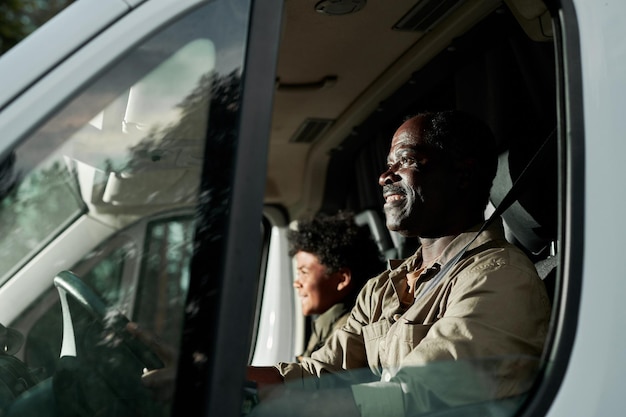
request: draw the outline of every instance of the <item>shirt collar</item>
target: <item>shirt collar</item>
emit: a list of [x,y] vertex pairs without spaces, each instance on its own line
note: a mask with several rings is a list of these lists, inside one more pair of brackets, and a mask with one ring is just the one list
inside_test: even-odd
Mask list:
[[335,304],[330,308],[326,311],[320,315],[316,317],[313,323],[316,328],[322,327],[333,323],[348,311],[346,304],[341,302]]
[[[484,223],[479,223],[455,237],[453,241],[445,248],[435,265],[439,266],[443,265],[459,253],[466,245],[472,241]],[[390,270],[390,279],[400,274],[402,277],[408,272],[413,271],[421,265],[422,258],[420,246],[413,255],[405,260],[391,259],[387,262]],[[505,239],[502,221],[499,217],[493,221],[474,241],[470,246],[468,250],[478,247],[489,241]]]

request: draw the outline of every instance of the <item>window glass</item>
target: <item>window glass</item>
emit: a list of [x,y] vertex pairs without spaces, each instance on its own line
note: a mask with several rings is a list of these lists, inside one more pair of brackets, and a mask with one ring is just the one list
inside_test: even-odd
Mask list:
[[[0,307],[1,322],[17,334],[7,355],[21,367],[16,376],[25,382],[18,386],[0,376],[0,415],[167,415],[172,395],[156,395],[140,383],[143,369],[164,366],[151,349],[122,331],[129,319],[170,347],[175,361],[192,271],[198,217],[203,220],[200,228],[210,233],[215,254],[222,250],[231,189],[233,154],[235,148],[248,15],[248,2],[212,1],[170,24],[155,31],[73,96],[47,121],[33,130],[5,160],[0,170],[0,231],[0,251],[5,294],[28,294]],[[220,272],[221,257],[212,265]],[[3,384],[16,388],[2,391]]]
[[[30,367],[37,370],[38,376],[43,379],[53,376],[56,370],[59,354],[61,350],[63,331],[62,311],[57,292],[53,287],[44,294],[31,306],[28,313],[23,315],[17,323],[18,327],[25,327],[31,320],[35,321],[29,331],[25,333],[26,337],[24,342],[23,357]],[[127,311],[123,304],[128,298],[122,296],[122,286],[125,268],[138,254],[134,243],[116,236],[105,243],[100,247],[90,253],[76,266],[72,270],[77,271],[86,283],[110,306],[116,306],[122,311]]]
[[2,191],[5,196],[0,202],[0,229],[5,238],[0,241],[0,270],[4,280],[22,263],[29,259],[65,226],[83,211],[83,203],[80,199],[74,179],[61,158],[57,157],[45,161],[32,168],[26,173],[20,172],[21,167],[15,167],[15,159],[21,161],[24,155],[22,147],[3,163]]
[[99,294],[110,304],[116,304],[120,299],[120,294],[121,284],[126,258],[130,252],[128,247],[122,247],[116,249],[107,257],[94,267],[89,273],[84,275],[84,280],[91,284],[95,292]]
[[142,269],[138,293],[137,312],[135,320],[144,328],[148,329],[166,340],[177,341],[180,335],[181,322],[189,281],[189,268],[193,245],[194,222],[191,218],[155,222],[149,225],[145,241],[144,265]]
[[3,213],[0,228],[13,239],[0,240],[0,251],[7,276],[46,244],[83,210],[106,223],[123,215],[131,216],[140,211],[155,211],[192,203],[197,199],[203,144],[211,85],[217,77],[211,70],[215,63],[215,49],[211,40],[203,38],[195,39],[194,33],[179,32],[173,28],[138,48],[108,74],[75,99],[57,116],[43,126],[6,161],[5,179],[8,195],[2,202]]

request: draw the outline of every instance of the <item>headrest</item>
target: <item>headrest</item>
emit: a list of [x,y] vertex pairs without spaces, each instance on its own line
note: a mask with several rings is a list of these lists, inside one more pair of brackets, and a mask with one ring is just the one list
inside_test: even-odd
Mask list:
[[558,168],[557,147],[555,138],[551,137],[543,146],[531,166],[526,167],[538,148],[527,143],[522,146],[512,147],[500,155],[497,172],[491,191],[491,201],[494,206],[498,206],[522,172],[527,168],[524,181],[524,185],[519,191],[516,201],[502,215],[505,225],[518,243],[534,254],[539,254],[557,239],[558,211]]

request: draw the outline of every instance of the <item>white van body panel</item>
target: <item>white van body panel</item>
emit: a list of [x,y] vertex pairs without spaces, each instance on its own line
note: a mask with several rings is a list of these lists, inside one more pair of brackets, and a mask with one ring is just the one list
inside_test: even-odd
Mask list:
[[623,248],[626,229],[626,190],[623,183],[626,173],[624,167],[626,120],[624,113],[626,101],[626,27],[623,22],[626,11],[626,3],[620,0],[597,1],[574,0],[579,29],[585,137],[585,207],[583,277],[578,327],[569,365],[559,392],[547,416],[616,416],[624,413],[624,387],[626,383],[626,344],[624,298],[626,291]]
[[129,6],[134,7],[135,7],[146,1],[147,0],[125,0],[125,1]]

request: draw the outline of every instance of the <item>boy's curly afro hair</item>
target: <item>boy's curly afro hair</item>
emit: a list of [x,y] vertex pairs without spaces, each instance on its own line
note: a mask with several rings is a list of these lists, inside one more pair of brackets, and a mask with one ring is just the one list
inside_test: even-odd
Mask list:
[[340,212],[334,215],[321,213],[312,218],[299,221],[297,230],[288,231],[289,249],[289,255],[293,257],[296,253],[301,251],[310,253],[316,256],[321,264],[325,266],[328,274],[333,273],[342,268],[351,269],[354,288],[358,292],[367,279],[377,276],[385,267],[378,247],[372,238],[369,229],[365,226],[358,226],[355,222],[353,212]]

